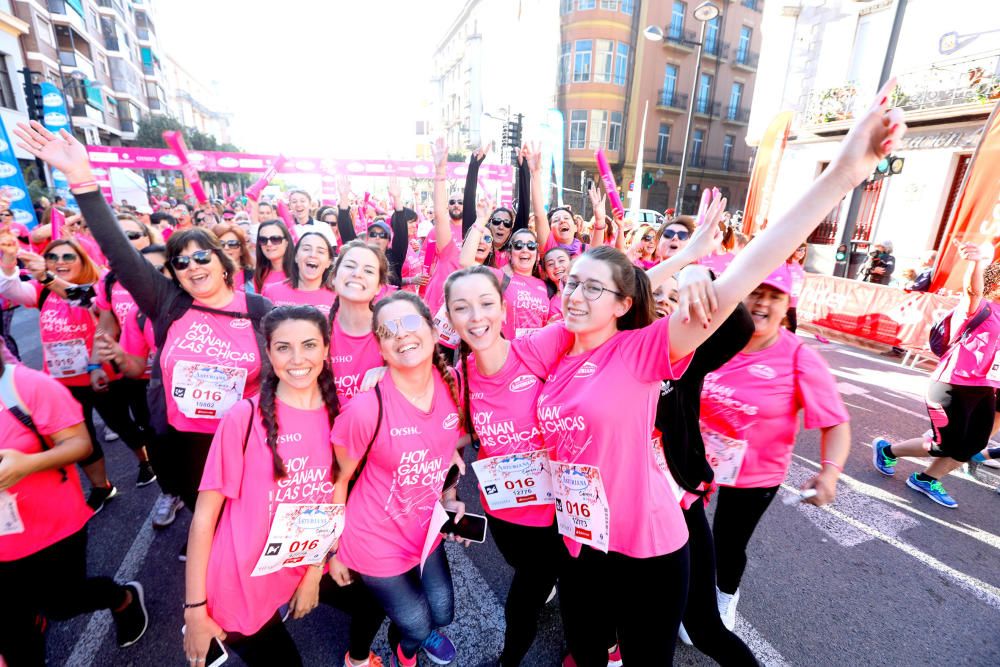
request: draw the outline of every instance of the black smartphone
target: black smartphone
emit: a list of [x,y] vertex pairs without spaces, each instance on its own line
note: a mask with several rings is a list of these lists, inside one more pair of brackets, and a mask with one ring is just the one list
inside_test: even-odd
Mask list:
[[456,525],[455,519],[456,513],[452,511],[446,510],[449,517],[448,521],[443,525],[440,531],[443,534],[452,534],[462,538],[478,543],[483,543],[486,537],[487,521],[486,516],[466,513]]

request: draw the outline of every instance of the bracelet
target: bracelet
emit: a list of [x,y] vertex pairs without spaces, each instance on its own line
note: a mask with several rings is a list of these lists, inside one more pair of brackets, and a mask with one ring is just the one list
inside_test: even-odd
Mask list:
[[96,187],[98,184],[96,180],[91,179],[91,180],[69,184],[70,190],[75,190],[92,187]]
[[87,371],[89,372],[93,372],[93,371],[102,369],[102,365],[101,364],[89,363],[87,366]]
[[608,224],[606,224],[598,226],[598,225],[593,226],[595,227],[593,228],[598,231],[606,229],[607,225]]
[[47,271],[44,277],[37,282],[43,285],[48,285],[54,281],[56,276],[51,272]]
[[183,603],[183,609],[190,609],[208,605],[207,604],[207,599],[196,603]]
[[842,473],[843,471],[843,467],[831,460],[827,459],[823,459],[821,462],[821,465],[825,465],[829,464],[831,466],[835,468]]

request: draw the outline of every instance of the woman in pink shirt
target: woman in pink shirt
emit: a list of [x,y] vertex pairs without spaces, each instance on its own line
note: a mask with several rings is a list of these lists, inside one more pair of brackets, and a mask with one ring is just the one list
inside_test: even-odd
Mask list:
[[633,229],[630,243],[627,254],[634,264],[644,270],[650,269],[658,263],[655,253],[656,245],[656,233],[651,225],[643,224]]
[[[339,468],[333,502],[347,502],[346,526],[330,570],[337,581],[346,581],[357,571],[391,619],[389,634],[393,665],[415,666],[417,650],[423,647],[435,663],[446,664],[455,658],[455,650],[449,639],[435,630],[452,622],[454,610],[452,581],[440,534],[441,502],[460,516],[465,512],[453,489],[445,491],[445,480],[464,430],[463,410],[454,372],[436,350],[433,322],[424,302],[410,292],[400,291],[375,304],[373,330],[389,370],[373,391],[358,394],[336,420],[331,435]],[[364,458],[365,464],[348,499],[346,487]]]
[[254,256],[245,230],[240,225],[231,223],[221,223],[213,226],[212,231],[218,239],[225,253],[233,262],[238,273],[235,281],[243,291],[254,291]]
[[805,280],[805,275],[804,264],[806,257],[808,247],[806,243],[802,243],[788,259],[786,263],[791,280],[791,285],[790,302],[787,314],[787,325],[789,330],[795,334],[797,327],[797,305]]
[[[213,636],[225,641],[249,665],[302,665],[298,650],[284,625],[280,609],[286,605],[293,618],[306,616],[320,601],[340,607],[352,615],[349,652],[345,657],[345,667],[382,664],[369,650],[385,614],[360,582],[341,587],[324,575],[327,553],[338,534],[308,529],[300,533],[287,533],[278,514],[311,512],[329,522],[341,520],[343,510],[333,505],[335,464],[329,438],[339,404],[327,359],[330,341],[327,319],[310,306],[279,306],[264,318],[263,327],[270,372],[262,379],[260,396],[239,403],[225,415],[214,437],[199,490],[198,504],[190,528],[185,597],[185,652],[189,660],[204,659]],[[284,542],[321,542],[316,548],[269,555],[269,543],[282,540],[272,536],[284,536]],[[304,559],[316,564],[296,565]]]
[[333,273],[334,249],[322,233],[307,231],[300,236],[295,248],[294,260],[287,280],[279,283],[270,283],[265,285],[262,294],[276,305],[308,305],[318,308],[323,315],[329,315],[336,294],[333,290],[331,278]]
[[293,239],[287,227],[279,220],[261,223],[258,229],[256,240],[256,251],[254,277],[254,287],[257,293],[261,293],[264,285],[272,283],[280,283],[288,277],[294,264]]
[[549,322],[562,319],[562,291],[572,262],[572,258],[567,250],[558,246],[545,252],[542,259],[542,267],[550,300],[549,307]]

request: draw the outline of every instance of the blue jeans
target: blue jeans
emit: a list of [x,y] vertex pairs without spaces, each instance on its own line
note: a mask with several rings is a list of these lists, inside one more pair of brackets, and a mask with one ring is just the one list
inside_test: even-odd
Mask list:
[[375,577],[361,574],[363,581],[381,605],[391,621],[388,637],[390,646],[400,645],[403,653],[408,658],[414,656],[424,641],[434,629],[450,624],[454,616],[454,600],[452,578],[442,542],[428,557],[421,575],[419,565],[400,575],[389,577]]

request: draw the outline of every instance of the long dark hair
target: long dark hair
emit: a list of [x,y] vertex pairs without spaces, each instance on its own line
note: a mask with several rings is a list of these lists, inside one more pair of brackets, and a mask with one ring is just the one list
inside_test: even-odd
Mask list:
[[[266,357],[262,369],[258,413],[266,433],[266,443],[272,455],[274,478],[279,479],[285,477],[286,473],[283,462],[277,451],[279,427],[275,402],[279,379]],[[269,350],[275,330],[284,322],[297,320],[310,322],[316,326],[320,333],[325,346],[329,347],[331,340],[330,330],[325,317],[319,310],[312,306],[292,305],[275,307],[262,319],[262,330]],[[318,383],[327,412],[328,423],[332,427],[339,410],[339,402],[336,391],[335,378],[328,358],[318,378]]]
[[290,275],[294,261],[294,253],[288,251],[294,246],[292,236],[284,223],[279,220],[274,220],[261,223],[258,228],[256,247],[255,253],[256,261],[254,272],[254,284],[259,294],[268,275],[272,272],[271,261],[264,255],[260,238],[264,228],[270,226],[276,226],[284,237],[286,242],[282,263],[282,270],[286,276]]
[[632,263],[624,253],[610,246],[600,246],[588,249],[583,256],[606,263],[612,271],[612,280],[621,296],[614,297],[621,300],[627,297],[632,297],[632,305],[626,313],[617,319],[617,329],[622,330],[640,329],[655,321],[654,301],[650,282],[644,270]]
[[[425,321],[432,332],[432,337],[436,338],[436,331],[430,311],[422,299],[415,294],[405,291],[397,291],[381,300],[375,305],[373,310],[372,331],[374,336],[377,328],[378,314],[381,309],[394,302],[407,301]],[[462,430],[466,430],[466,417],[456,380],[450,370],[443,354],[435,347],[432,358],[434,364],[442,379],[448,387],[459,416],[459,426]]]
[[540,273],[543,280],[545,282],[549,299],[553,298],[557,294],[561,291],[562,286],[554,282],[549,278],[548,273],[545,267],[545,262],[549,256],[557,252],[561,252],[567,255],[572,264],[573,258],[567,250],[558,244],[548,250],[540,257],[539,262]]
[[[332,275],[335,276],[344,260],[351,250],[358,248],[363,248],[375,254],[379,267],[379,285],[383,286],[389,283],[390,271],[387,257],[383,251],[376,246],[370,244],[360,239],[354,239],[342,246],[333,267]],[[336,316],[339,310],[339,294],[335,299],[330,311],[328,320],[332,331]],[[373,303],[368,305],[372,307]]]
[[315,231],[310,231],[301,235],[294,249],[292,266],[288,276],[292,288],[299,289],[301,280],[298,264],[294,259],[303,240],[310,236],[314,236],[320,238],[327,248],[329,256],[331,260],[331,264],[324,272],[321,279],[321,287],[331,290],[331,280],[336,266],[334,262],[335,252],[333,247],[327,238],[322,233]]

